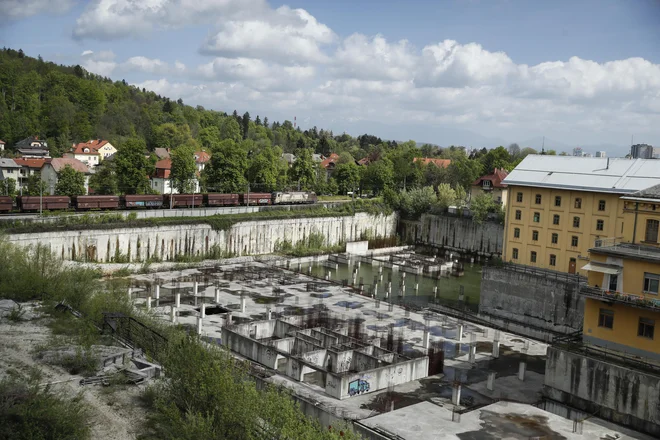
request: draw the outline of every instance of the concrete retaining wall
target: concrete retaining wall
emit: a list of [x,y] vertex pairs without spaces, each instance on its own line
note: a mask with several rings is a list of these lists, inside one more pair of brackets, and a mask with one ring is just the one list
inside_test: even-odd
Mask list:
[[500,267],[484,266],[482,272],[479,313],[485,318],[493,318],[517,324],[517,332],[524,331],[526,326],[530,327],[530,337],[539,338],[544,329],[553,333],[570,333],[581,329],[584,315],[584,299],[579,294],[579,284],[577,279],[560,274],[527,272]]
[[652,374],[628,368],[599,359],[549,346],[547,355],[544,394],[549,398],[592,414],[596,413],[599,417],[660,437],[660,374]]
[[405,242],[421,244],[484,256],[500,256],[502,252],[504,230],[502,224],[491,222],[486,222],[479,224],[469,219],[457,217],[423,214],[419,222],[401,221],[399,230],[402,238]]
[[115,261],[119,258],[123,261],[144,261],[150,258],[172,260],[179,256],[203,256],[214,250],[233,256],[268,254],[274,252],[276,243],[287,240],[294,245],[315,233],[325,236],[325,245],[335,245],[346,242],[358,240],[367,229],[377,236],[388,237],[396,233],[397,215],[372,215],[359,212],[353,216],[248,221],[235,224],[227,231],[214,231],[209,225],[201,224],[163,226],[147,228],[122,228],[107,230],[63,231],[40,233],[12,234],[7,237],[10,242],[24,246],[41,244],[49,246],[52,251],[66,260],[109,262]]

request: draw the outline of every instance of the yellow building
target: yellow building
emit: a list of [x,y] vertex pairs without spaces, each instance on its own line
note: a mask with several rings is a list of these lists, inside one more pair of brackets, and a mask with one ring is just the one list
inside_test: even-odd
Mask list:
[[602,238],[621,237],[625,230],[634,225],[624,225],[624,201],[621,196],[628,195],[660,183],[660,165],[657,161],[638,159],[634,160],[561,156],[529,155],[503,181],[508,191],[503,256],[505,261],[565,272],[586,275],[582,267],[589,260],[588,251]]
[[606,239],[599,241],[589,252],[591,261],[584,268],[588,273],[588,287],[582,288],[581,292],[585,297],[585,306],[583,330],[583,340],[588,343],[640,357],[660,361],[660,333],[655,332],[656,324],[660,325],[660,250],[659,235],[660,213],[660,184],[649,189],[622,198],[625,229],[621,239]]

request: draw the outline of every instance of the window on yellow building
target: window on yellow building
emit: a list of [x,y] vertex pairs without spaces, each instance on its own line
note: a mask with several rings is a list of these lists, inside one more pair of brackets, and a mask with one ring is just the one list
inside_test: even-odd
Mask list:
[[644,292],[655,294],[657,295],[659,293],[660,283],[660,275],[656,274],[649,273],[645,273],[644,278]]
[[538,241],[538,237],[539,235],[538,230],[537,232],[536,230],[532,232],[532,240],[534,241]]
[[512,251],[512,258],[514,259],[518,259],[518,250],[517,248],[513,248]]
[[518,192],[517,194],[516,201],[520,203],[523,202],[523,194],[522,192]]
[[613,329],[614,312],[612,310],[604,309],[600,309],[599,313],[598,326],[606,328]]
[[552,254],[551,253],[549,260],[549,265],[552,266],[556,266],[556,255]]
[[531,251],[530,256],[530,260],[532,263],[536,263],[537,259],[537,253],[535,251]]
[[638,330],[638,336],[647,338],[652,339],[654,338],[654,332],[655,320],[651,319],[645,318],[640,317],[639,321]]
[[581,198],[576,198],[575,201],[575,208],[577,209],[581,209],[581,206],[582,202]]
[[558,244],[558,235],[557,233],[553,233],[551,237],[551,243],[554,244]]
[[606,201],[604,200],[599,200],[598,209],[598,211],[605,211],[606,207]]
[[597,230],[599,231],[603,231],[604,229],[604,221],[602,220],[597,220],[596,227]]
[[515,215],[515,219],[517,220],[521,220],[522,214],[521,210],[516,210]]
[[571,246],[576,247],[578,246],[578,237],[576,236],[572,236],[571,241]]
[[560,221],[560,216],[556,214],[554,215],[553,216],[553,224],[555,225],[559,225]]
[[580,218],[578,217],[574,217],[573,220],[573,227],[575,228],[579,228],[580,226]]
[[556,207],[560,207],[561,205],[561,196],[556,196],[555,199],[555,205]]
[[538,212],[534,212],[533,217],[533,221],[537,223],[541,222],[540,221],[540,213]]
[[514,228],[514,238],[520,238],[520,228]]
[[645,239],[646,242],[651,242],[655,243],[658,241],[659,221],[657,220],[647,220]]
[[535,199],[535,203],[537,204],[541,204],[542,198],[541,194],[536,194]]

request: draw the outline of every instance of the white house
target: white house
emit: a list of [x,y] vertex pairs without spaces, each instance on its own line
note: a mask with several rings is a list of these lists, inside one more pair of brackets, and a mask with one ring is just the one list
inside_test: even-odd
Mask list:
[[41,177],[44,182],[46,182],[46,187],[50,195],[53,195],[58,181],[58,173],[62,171],[67,165],[72,167],[75,171],[82,172],[85,176],[85,194],[89,194],[89,181],[91,174],[91,170],[86,164],[79,160],[74,158],[54,158],[44,164],[41,170]]
[[102,160],[111,156],[117,152],[117,149],[109,142],[106,140],[95,139],[97,140],[91,140],[87,142],[74,145],[71,152],[65,153],[64,157],[76,159],[90,166],[98,165]]

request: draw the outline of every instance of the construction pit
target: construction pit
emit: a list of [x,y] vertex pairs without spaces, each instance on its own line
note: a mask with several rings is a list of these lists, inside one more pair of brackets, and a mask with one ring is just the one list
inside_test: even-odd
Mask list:
[[[317,417],[325,426],[340,420],[349,420],[362,427],[366,438],[438,438],[439,426],[449,423],[474,410],[503,401],[518,403],[535,411],[544,411],[531,405],[541,402],[547,344],[450,316],[396,305],[396,296],[381,297],[340,281],[327,280],[267,263],[253,261],[248,263],[226,264],[210,268],[163,272],[133,276],[129,295],[136,305],[150,310],[153,315],[174,324],[180,324],[210,343],[225,346],[235,357],[260,365],[259,381],[290,388],[307,414]],[[389,418],[385,413],[399,411],[419,404],[436,406],[442,416],[433,423],[419,424],[426,435],[397,432],[396,426],[388,426],[387,435],[368,422],[373,417]],[[457,427],[446,432],[449,438],[462,438]],[[605,427],[601,433],[617,435],[617,428]]]

